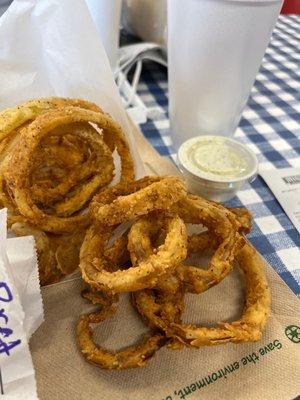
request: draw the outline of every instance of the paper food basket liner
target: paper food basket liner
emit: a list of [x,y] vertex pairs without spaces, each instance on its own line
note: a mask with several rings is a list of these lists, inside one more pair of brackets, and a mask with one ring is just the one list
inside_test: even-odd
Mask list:
[[[45,321],[30,341],[36,375],[40,400],[98,399],[123,400],[228,399],[240,400],[273,399],[291,400],[299,394],[300,338],[291,340],[287,335],[294,326],[300,326],[300,313],[299,300],[266,262],[265,270],[272,293],[272,312],[261,340],[255,343],[239,344],[231,344],[195,349],[171,350],[163,347],[144,368],[119,371],[107,371],[87,363],[77,348],[75,328],[79,314],[89,312],[92,307],[79,295],[83,285],[80,277],[42,289],[45,312]],[[242,311],[243,301],[243,279],[237,268],[217,286],[200,295],[187,295],[187,305],[184,314],[184,321],[205,324],[211,324],[220,321],[237,319]],[[95,338],[100,345],[112,349],[116,349],[136,342],[147,329],[129,302],[128,295],[122,295],[117,307],[117,313],[96,327]],[[178,173],[175,166],[168,160],[158,155],[135,127],[135,136],[141,157],[145,162],[147,173],[158,174]]]

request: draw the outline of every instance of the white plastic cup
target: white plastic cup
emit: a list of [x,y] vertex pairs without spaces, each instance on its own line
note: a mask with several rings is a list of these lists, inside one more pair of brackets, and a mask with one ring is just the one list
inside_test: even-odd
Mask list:
[[168,0],[168,16],[169,108],[173,146],[177,150],[184,141],[192,137],[209,134],[227,136],[233,136],[241,117],[242,112],[248,98],[282,5],[283,0]]
[[116,69],[117,63],[117,56],[119,44],[120,22],[121,14],[122,0],[86,0],[87,5],[100,36],[108,57],[113,71]]
[[5,12],[12,2],[12,0],[0,0],[0,16]]
[[166,46],[167,18],[167,0],[123,0],[122,17],[122,26],[124,26],[126,30],[135,35],[148,42],[153,42],[161,45]]

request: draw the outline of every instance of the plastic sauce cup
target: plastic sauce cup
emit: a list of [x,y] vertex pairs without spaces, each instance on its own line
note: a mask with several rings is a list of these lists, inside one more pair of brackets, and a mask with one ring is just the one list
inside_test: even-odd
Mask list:
[[225,137],[210,135],[193,137],[180,146],[178,153],[178,160],[179,168],[183,175],[188,186],[190,192],[214,201],[222,202],[227,201],[233,198],[246,182],[252,182],[256,177],[258,169],[258,161],[256,155],[245,145],[233,139]]

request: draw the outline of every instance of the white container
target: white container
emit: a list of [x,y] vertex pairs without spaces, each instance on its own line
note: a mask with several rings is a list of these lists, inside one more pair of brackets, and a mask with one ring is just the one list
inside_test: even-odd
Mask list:
[[10,5],[12,1],[13,0],[0,0],[0,16],[5,12]]
[[169,67],[169,107],[173,144],[176,149],[186,140],[201,133],[228,136],[233,136],[248,98],[282,5],[282,0],[168,0],[168,45]]
[[258,161],[256,155],[245,145],[233,139],[225,137],[209,135],[205,135],[189,139],[180,146],[178,153],[178,164],[190,192],[214,201],[222,202],[227,201],[233,198],[246,182],[251,182],[255,179],[258,169]]
[[100,36],[108,57],[113,71],[117,65],[117,55],[119,44],[120,21],[121,15],[122,0],[86,0],[87,5]]
[[122,25],[130,33],[139,37],[145,41],[153,42],[161,45],[166,46],[167,32],[167,0],[123,0],[122,17]]

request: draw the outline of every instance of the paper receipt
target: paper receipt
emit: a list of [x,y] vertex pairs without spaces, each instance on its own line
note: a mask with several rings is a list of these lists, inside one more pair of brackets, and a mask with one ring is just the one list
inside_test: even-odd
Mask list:
[[283,169],[279,169],[263,171],[258,172],[265,181],[288,216],[300,234],[300,168],[285,168]]

